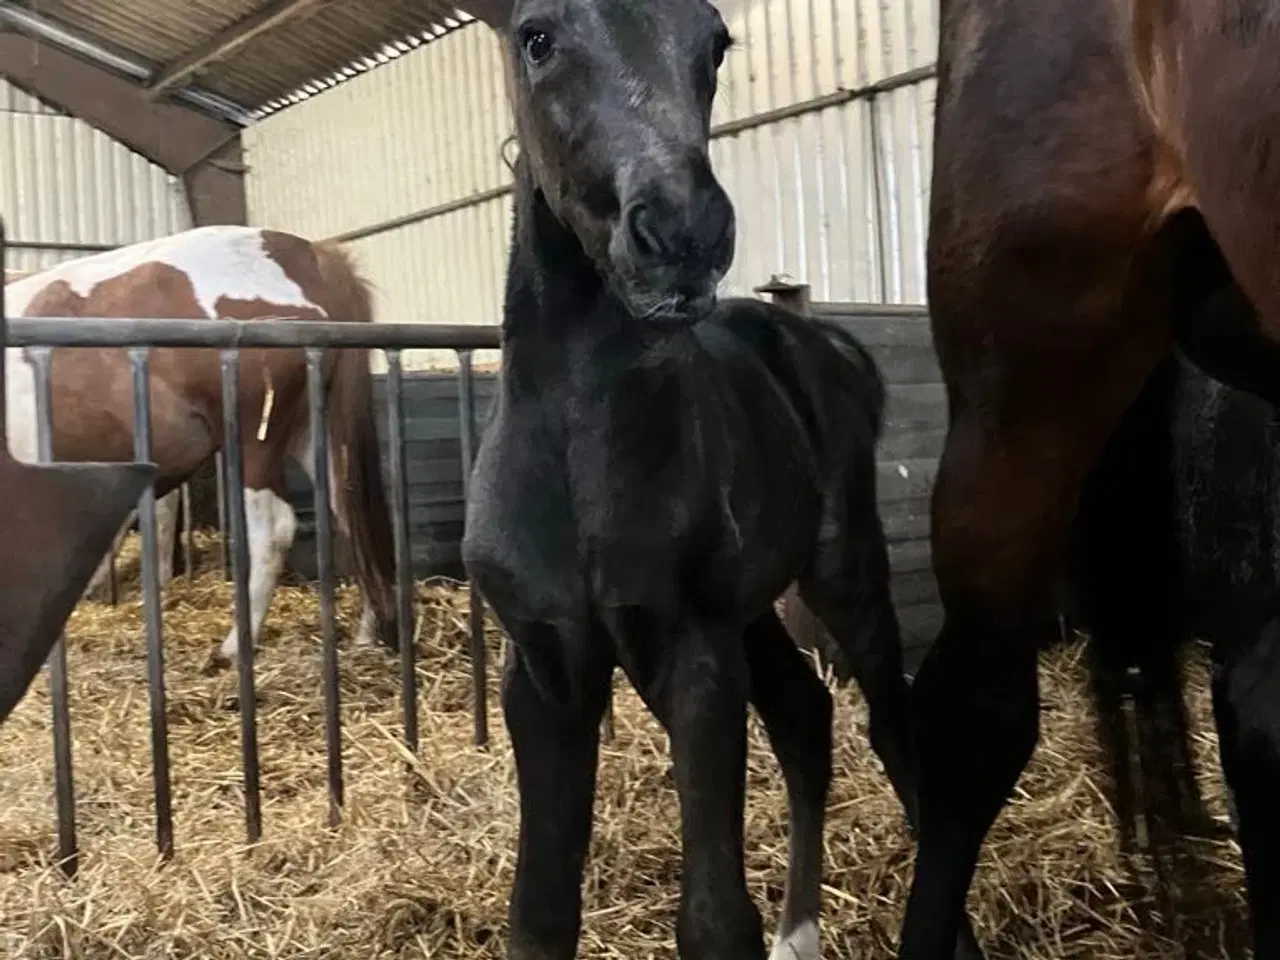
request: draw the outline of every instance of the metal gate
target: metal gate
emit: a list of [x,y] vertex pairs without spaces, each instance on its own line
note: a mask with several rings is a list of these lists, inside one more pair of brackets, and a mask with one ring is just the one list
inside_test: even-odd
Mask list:
[[[178,347],[215,349],[220,353],[224,441],[220,457],[225,474],[225,515],[239,648],[237,657],[246,836],[251,844],[262,836],[253,644],[248,593],[249,557],[244,500],[239,399],[240,350],[246,348],[303,348],[306,358],[308,406],[313,430],[314,492],[330,824],[339,822],[344,801],[337,640],[334,617],[335,570],[329,488],[329,434],[322,366],[328,349],[383,350],[387,360],[387,406],[392,520],[394,535],[404,745],[412,754],[418,752],[418,702],[412,608],[414,588],[410,563],[401,351],[408,349],[452,349],[459,359],[459,407],[464,494],[477,439],[471,352],[500,346],[497,326],[350,323],[303,320],[236,321],[226,320],[80,318],[5,318],[0,294],[0,346],[26,349],[35,369],[39,460],[52,461],[52,353],[54,348],[125,348],[132,368],[134,463],[151,463],[150,349]],[[138,503],[157,848],[165,860],[174,851],[162,622],[158,579],[158,553],[154,487],[147,486]],[[60,638],[49,655],[60,866],[69,876],[77,870],[76,818],[65,646]],[[473,686],[475,742],[483,746],[488,739],[483,601],[472,592],[469,619]],[[4,253],[4,233],[0,223],[0,262]]]

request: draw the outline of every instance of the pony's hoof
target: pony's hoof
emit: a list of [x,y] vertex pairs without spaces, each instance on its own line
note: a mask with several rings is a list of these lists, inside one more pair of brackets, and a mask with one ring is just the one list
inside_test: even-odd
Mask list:
[[201,672],[206,677],[213,676],[226,670],[234,666],[234,660],[226,657],[220,648],[215,648],[210,654]]

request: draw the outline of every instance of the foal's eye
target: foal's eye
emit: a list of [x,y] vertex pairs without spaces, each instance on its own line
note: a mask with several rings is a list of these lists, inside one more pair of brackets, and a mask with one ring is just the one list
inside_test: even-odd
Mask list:
[[551,57],[555,50],[555,44],[551,37],[544,29],[530,29],[522,34],[521,41],[523,50],[530,63],[535,66],[541,66]]

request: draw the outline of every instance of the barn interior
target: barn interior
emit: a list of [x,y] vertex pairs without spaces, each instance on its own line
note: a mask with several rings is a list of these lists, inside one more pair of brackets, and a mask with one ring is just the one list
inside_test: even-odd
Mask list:
[[[232,622],[231,588],[218,566],[211,472],[193,485],[197,566],[165,588],[164,617],[177,852],[171,862],[157,857],[137,537],[121,553],[117,603],[82,603],[67,628],[81,865],[73,880],[58,869],[48,683],[42,677],[0,734],[0,950],[14,958],[501,957],[518,811],[514,771],[494,681],[487,687],[492,743],[475,746],[466,584],[456,582],[461,495],[455,361],[424,354],[414,366],[413,453],[415,628],[421,747],[415,755],[402,744],[397,668],[377,651],[343,649],[342,688],[347,794],[340,825],[329,827],[310,489],[298,484],[291,495],[302,522],[292,582],[275,599],[257,663],[265,838],[246,845],[235,674],[209,670],[209,655]],[[248,223],[294,228],[350,243],[369,264],[392,320],[497,323],[509,179],[503,159],[508,130],[489,32],[497,4],[435,0],[0,0],[0,213],[9,229],[6,277],[195,225]],[[867,0],[841,8],[841,0],[724,0],[740,43],[716,125],[717,160],[742,211],[746,241],[732,280],[739,292],[812,290],[815,308],[838,314],[853,302],[876,305],[865,325],[891,382],[891,419],[879,474],[901,618],[917,659],[939,623],[928,555],[928,494],[945,425],[945,400],[927,332],[922,251],[937,8],[931,0]],[[1084,650],[1075,640],[1042,655],[1042,742],[1015,796],[990,835],[969,905],[980,937],[995,958],[1239,957],[1245,929],[1241,863],[1233,842],[1203,840],[1170,902],[1158,868],[1121,853],[1085,687]],[[678,811],[661,730],[619,677],[613,738],[603,746],[581,952],[602,957],[672,956],[679,875]],[[853,687],[837,692],[837,760],[829,816],[823,934],[828,955],[869,959],[892,953],[910,876],[911,837],[866,739],[864,706]],[[772,925],[786,863],[786,795],[760,726],[752,718],[747,831],[751,887]],[[1226,816],[1207,690],[1207,663],[1194,661],[1190,696],[1202,786],[1214,814]],[[489,672],[496,676],[504,654],[501,629],[487,622]],[[341,590],[339,626],[349,636],[359,613],[353,590]],[[435,127],[475,142],[456,149],[411,132]]]

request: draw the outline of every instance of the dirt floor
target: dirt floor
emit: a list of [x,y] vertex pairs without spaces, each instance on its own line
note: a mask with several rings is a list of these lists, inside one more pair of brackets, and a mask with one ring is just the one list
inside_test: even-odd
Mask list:
[[[265,838],[256,849],[245,849],[235,674],[203,671],[231,621],[230,585],[211,573],[175,580],[164,600],[177,854],[162,866],[155,853],[144,647],[137,587],[127,590],[117,608],[84,603],[68,626],[81,872],[69,883],[51,862],[56,848],[47,684],[42,677],[0,735],[0,950],[5,958],[444,958],[501,957],[517,809],[512,758],[491,681],[492,747],[486,752],[473,748],[465,590],[422,586],[417,607],[422,755],[409,759],[402,750],[398,669],[382,652],[343,650],[342,691],[348,805],[340,828],[328,830],[317,608],[311,590],[285,587],[277,595],[257,660]],[[1147,880],[1118,856],[1083,686],[1081,649],[1073,647],[1045,656],[1042,742],[1013,802],[990,834],[970,904],[980,935],[993,958],[1239,957],[1243,910],[1242,876],[1235,844],[1204,842],[1196,875],[1185,879],[1172,909],[1153,900]],[[673,918],[678,886],[677,802],[668,775],[665,737],[619,680],[615,742],[603,749],[580,956],[618,958],[674,957]],[[891,956],[910,872],[910,847],[898,807],[866,744],[859,696],[852,688],[838,693],[836,774],[829,809],[823,956],[853,959]],[[774,761],[753,718],[747,832],[751,885],[772,927],[785,872],[785,798]],[[1193,696],[1205,788],[1218,814],[1223,812],[1201,663]],[[358,612],[354,592],[342,591],[340,628],[349,631]],[[500,656],[499,634],[491,632],[492,661]]]

